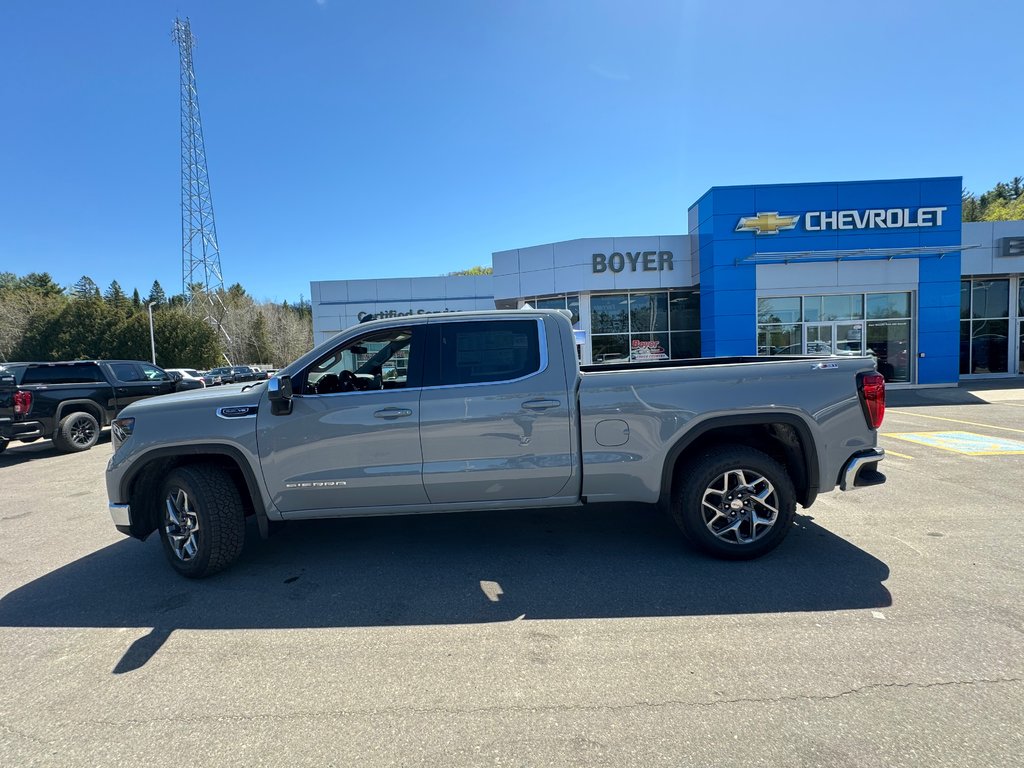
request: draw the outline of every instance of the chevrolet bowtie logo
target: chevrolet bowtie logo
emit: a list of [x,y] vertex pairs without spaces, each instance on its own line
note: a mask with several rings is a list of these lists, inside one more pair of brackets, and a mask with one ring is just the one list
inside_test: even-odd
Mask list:
[[776,212],[760,212],[755,216],[741,217],[735,231],[751,231],[757,234],[776,234],[781,230],[787,230],[795,228],[800,215],[788,216],[781,216]]

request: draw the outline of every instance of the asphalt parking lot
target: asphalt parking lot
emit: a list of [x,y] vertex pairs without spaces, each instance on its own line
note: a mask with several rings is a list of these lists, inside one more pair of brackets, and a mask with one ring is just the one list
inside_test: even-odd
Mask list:
[[156,765],[839,766],[1022,765],[1024,742],[1024,526],[1024,389],[893,392],[881,436],[888,484],[858,493],[823,495],[776,553],[750,563],[715,562],[688,550],[658,513],[639,507],[297,523],[267,542],[251,527],[241,562],[230,571],[200,583],[173,574],[154,537],[143,544],[118,535],[108,518],[102,474],[110,451],[109,440],[85,454],[57,455],[47,441],[7,448],[0,462],[0,765]]

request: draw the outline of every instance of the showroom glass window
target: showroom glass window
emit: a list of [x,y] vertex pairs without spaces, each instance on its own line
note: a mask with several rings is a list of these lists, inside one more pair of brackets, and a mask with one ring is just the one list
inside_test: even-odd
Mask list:
[[853,355],[867,354],[876,357],[879,370],[889,383],[909,383],[912,379],[912,294],[908,292],[820,295],[793,297],[765,297],[757,300],[757,351],[759,355],[822,354]]
[[998,279],[970,279],[961,281],[960,370],[961,375],[976,375],[1009,373],[1010,279]]
[[[580,311],[580,298],[578,294],[550,297],[530,297],[525,302],[532,307],[538,309],[570,310],[572,327],[577,330],[582,330]],[[577,359],[582,360],[582,345],[576,344]]]
[[572,314],[570,319],[574,329],[581,329],[580,312],[580,299],[578,294],[575,295],[570,295],[551,297],[532,297],[527,299],[526,302],[535,309],[568,309]]
[[700,355],[700,323],[699,290],[681,291],[641,291],[591,296],[591,338],[593,363],[598,364],[692,358]]

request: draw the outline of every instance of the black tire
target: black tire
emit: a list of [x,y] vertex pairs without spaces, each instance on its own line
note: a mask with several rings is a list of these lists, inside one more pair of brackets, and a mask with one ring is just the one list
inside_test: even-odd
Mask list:
[[[244,506],[238,490],[231,476],[223,468],[207,465],[193,465],[174,469],[162,485],[159,510],[160,518],[159,530],[164,550],[171,565],[181,574],[189,578],[203,578],[227,568],[237,560],[243,548],[245,532]],[[174,521],[174,514],[179,518],[179,524]]]
[[9,443],[9,441],[5,439],[1,438],[0,439],[0,454],[2,454],[6,449]]
[[[756,449],[736,444],[710,448],[685,469],[686,479],[677,486],[670,511],[678,527],[695,546],[714,557],[736,560],[757,558],[777,547],[786,536],[794,521],[796,502],[793,484],[786,470],[778,461]],[[752,519],[752,512],[757,512],[756,519]],[[773,518],[771,508],[776,510]]]
[[85,411],[78,411],[65,415],[61,420],[53,439],[54,447],[63,452],[78,452],[90,449],[97,443],[100,433],[100,427],[95,417]]

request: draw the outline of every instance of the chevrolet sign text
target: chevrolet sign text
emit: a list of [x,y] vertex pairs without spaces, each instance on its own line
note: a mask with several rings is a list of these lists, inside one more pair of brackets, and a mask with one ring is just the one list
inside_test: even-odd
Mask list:
[[885,229],[941,226],[943,222],[943,215],[947,207],[922,207],[914,211],[908,208],[826,211],[809,211],[804,215],[805,230],[810,231],[866,229]]

